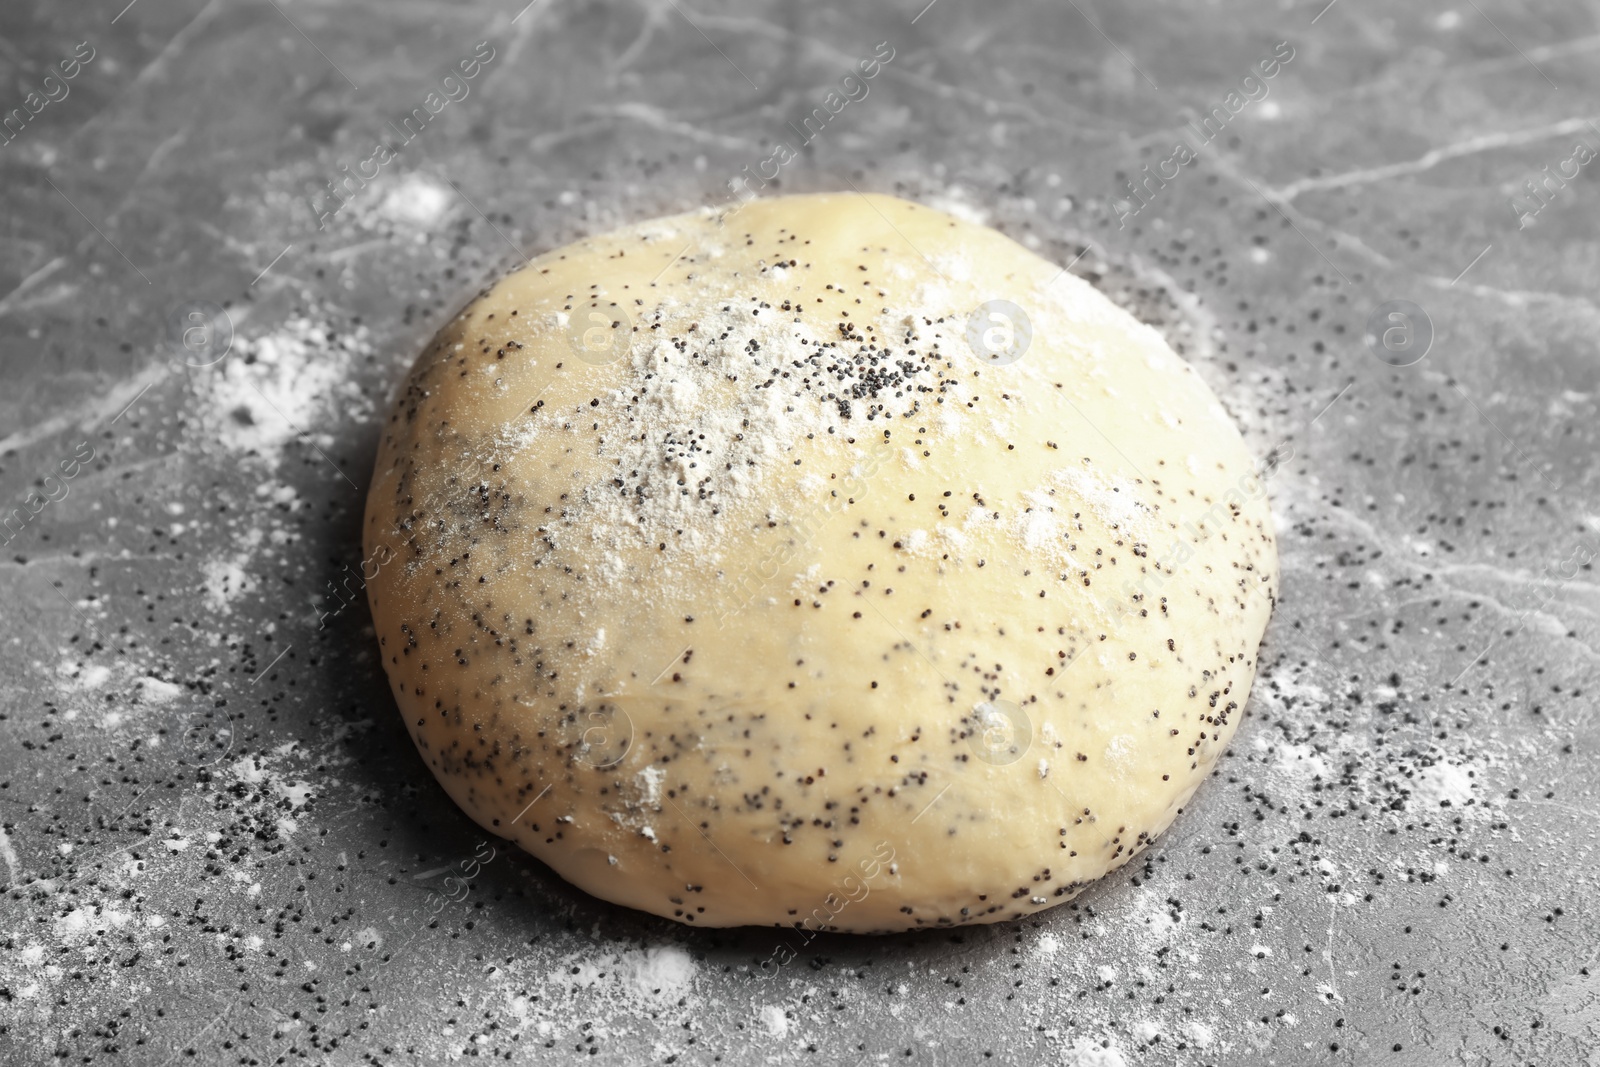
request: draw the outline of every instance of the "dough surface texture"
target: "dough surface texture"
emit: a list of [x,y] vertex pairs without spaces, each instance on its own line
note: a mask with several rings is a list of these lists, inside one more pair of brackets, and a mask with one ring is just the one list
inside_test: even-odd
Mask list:
[[849,193],[777,198],[642,223],[549,252],[487,289],[441,330],[410,371],[382,436],[364,524],[369,596],[385,670],[418,751],[456,802],[484,828],[518,843],[570,882],[601,898],[697,926],[772,925],[878,932],[1008,920],[1058,904],[1137,853],[1172,821],[1226,746],[1242,716],[1278,580],[1273,524],[1260,473],[1216,396],[1161,338],[1081,280],[991,229],[895,198]]

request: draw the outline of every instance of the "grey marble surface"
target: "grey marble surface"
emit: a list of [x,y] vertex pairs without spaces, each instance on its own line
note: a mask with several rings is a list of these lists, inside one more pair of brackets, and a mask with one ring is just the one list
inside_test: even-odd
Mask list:
[[[0,482],[8,524],[0,577],[0,1063],[428,1063],[473,1056],[542,1063],[1600,1064],[1596,678],[1600,512],[1592,466],[1600,372],[1596,338],[1600,12],[1593,4],[1324,2],[768,4],[267,0],[115,0],[111,4],[9,3],[0,12],[0,109],[22,108],[0,149],[5,237],[0,249]],[[1269,484],[1280,525],[1284,588],[1245,721],[1215,776],[1153,849],[1073,902],[1024,923],[890,938],[816,937],[773,976],[760,969],[785,936],[766,931],[693,931],[595,902],[469,824],[427,774],[392,708],[359,592],[359,515],[384,401],[413,355],[450,311],[509,262],[618,223],[725,200],[728,177],[759,168],[781,141],[800,149],[769,190],[877,189],[980,214],[1159,325],[1223,397],[1258,454],[1282,458]],[[880,41],[895,57],[807,146],[793,128]],[[325,184],[361,167],[422,106],[428,122],[335,213]],[[1367,336],[1379,305],[1403,299],[1422,311],[1380,323],[1396,351]],[[454,89],[442,79],[482,42],[494,56]]]

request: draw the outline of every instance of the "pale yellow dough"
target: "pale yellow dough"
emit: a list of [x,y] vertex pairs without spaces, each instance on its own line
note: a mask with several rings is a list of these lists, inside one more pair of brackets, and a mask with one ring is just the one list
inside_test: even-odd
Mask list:
[[[365,519],[370,599],[385,668],[418,749],[453,798],[484,828],[513,840],[592,895],[698,926],[760,924],[875,932],[1010,919],[1055,905],[1130,858],[1169,824],[1211,768],[1241,719],[1276,586],[1276,557],[1268,502],[1240,436],[1210,390],[1161,338],[1080,280],[988,228],[895,198],[846,194],[782,198],[643,223],[550,252],[491,287],[442,330],[413,368],[382,439]],[[995,299],[1023,309],[1032,334],[1015,317],[972,316]]]

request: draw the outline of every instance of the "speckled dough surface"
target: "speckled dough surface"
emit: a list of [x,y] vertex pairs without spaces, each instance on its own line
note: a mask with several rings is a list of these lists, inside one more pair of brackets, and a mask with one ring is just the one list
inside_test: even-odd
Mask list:
[[649,222],[547,253],[486,291],[441,331],[410,372],[381,443],[365,524],[368,588],[385,669],[413,738],[444,787],[476,820],[599,897],[700,926],[774,924],[868,932],[1005,920],[1056,904],[1136,853],[1176,817],[1239,724],[1276,586],[1271,514],[1252,459],[1216,398],[1164,341],[1083,282],[994,231],[903,200],[848,194],[773,199]]

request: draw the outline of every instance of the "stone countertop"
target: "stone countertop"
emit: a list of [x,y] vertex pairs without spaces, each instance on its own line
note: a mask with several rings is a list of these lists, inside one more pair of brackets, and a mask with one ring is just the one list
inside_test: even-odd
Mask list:
[[[1600,28],[1584,4],[1324,2],[898,4],[355,0],[117,0],[107,5],[9,4],[0,16],[0,110],[20,109],[0,145],[7,239],[0,246],[0,482],[8,521],[0,579],[0,861],[0,1062],[427,1063],[471,1055],[541,1063],[1600,1064],[1596,683],[1600,506],[1595,487],[1600,196],[1589,161],[1600,147]],[[1218,392],[1272,472],[1284,585],[1244,723],[1213,778],[1158,844],[1073,902],[1021,923],[882,938],[817,935],[783,968],[761,968],[791,933],[692,930],[596,902],[469,823],[431,778],[394,714],[360,593],[359,515],[386,397],[433,329],[508,263],[619,223],[727,200],[727,179],[767,167],[780,190],[876,189],[976,214],[1092,281],[1163,330]],[[894,57],[808,140],[801,123],[880,41]]]

